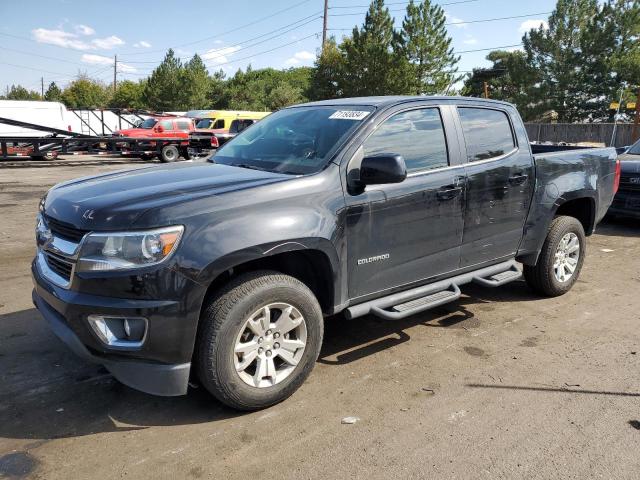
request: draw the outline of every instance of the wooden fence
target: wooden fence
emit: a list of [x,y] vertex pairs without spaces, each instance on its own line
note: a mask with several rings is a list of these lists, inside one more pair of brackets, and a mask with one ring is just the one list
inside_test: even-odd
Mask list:
[[[611,141],[614,125],[610,123],[570,124],[564,123],[548,124],[526,123],[525,125],[530,141],[547,142],[555,143],[562,142],[574,143],[581,142],[594,142],[603,143],[608,146]],[[618,124],[616,130],[615,147],[621,147],[633,144],[633,124]],[[640,126],[636,130],[640,135]]]

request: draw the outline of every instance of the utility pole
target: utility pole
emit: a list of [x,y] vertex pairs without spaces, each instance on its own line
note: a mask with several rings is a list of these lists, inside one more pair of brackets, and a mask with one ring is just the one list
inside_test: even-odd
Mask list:
[[487,99],[489,98],[488,85],[489,84],[485,81],[483,82],[484,94],[484,98]]
[[632,142],[635,142],[639,138],[637,130],[640,123],[640,87],[638,87],[636,100],[635,105],[635,111],[634,126],[632,132]]
[[114,95],[116,94],[117,70],[117,55],[114,55],[114,62],[113,81],[113,91]]
[[324,5],[323,24],[323,28],[322,45],[322,49],[323,51],[326,43],[327,30],[328,12],[328,0],[324,0]]
[[41,97],[44,101],[44,80],[42,76],[41,79]]

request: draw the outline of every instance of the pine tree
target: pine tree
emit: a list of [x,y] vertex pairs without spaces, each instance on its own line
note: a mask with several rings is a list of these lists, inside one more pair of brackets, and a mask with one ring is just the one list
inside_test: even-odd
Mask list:
[[416,4],[411,0],[407,7],[402,30],[398,47],[399,52],[409,61],[410,69],[410,87],[413,94],[431,94],[447,92],[453,84],[461,80],[462,76],[457,74],[457,67],[460,57],[455,55],[451,44],[452,40],[448,33],[445,25],[446,19],[445,13],[441,6],[431,3],[431,0],[424,0]]
[[182,64],[180,59],[176,58],[173,50],[169,49],[163,61],[152,73],[148,80],[144,90],[144,99],[146,104],[152,109],[160,111],[166,111],[179,110],[182,105],[182,100],[180,97],[180,90],[182,86]]
[[8,93],[5,98],[8,100],[41,100],[40,94],[34,91],[30,91],[20,85],[12,85]]
[[612,54],[612,41],[610,29],[602,30],[603,25],[597,0],[558,0],[556,8],[550,16],[548,29],[541,27],[525,34],[523,41],[529,65],[540,73],[541,80],[538,86],[531,90],[531,99],[539,111],[553,110],[557,112],[559,121],[569,122],[589,120],[602,113],[602,103],[604,98],[610,100],[612,79],[606,70],[606,58]]
[[48,87],[46,91],[44,96],[44,100],[48,101],[57,102],[61,101],[62,91],[55,82],[51,82]]
[[384,0],[373,0],[365,17],[365,22],[361,28],[354,27],[352,37],[344,40],[340,47],[345,57],[345,65],[342,91],[345,96],[385,95],[401,93],[406,93],[406,83],[404,78],[397,73],[404,70],[403,66],[406,61],[394,51],[394,45],[398,40],[389,11],[384,5]]
[[208,104],[208,94],[210,90],[210,81],[208,72],[206,67],[200,56],[196,54],[184,66],[181,78],[181,88],[179,92],[181,99],[181,104],[180,109],[186,110],[197,109],[204,109]]

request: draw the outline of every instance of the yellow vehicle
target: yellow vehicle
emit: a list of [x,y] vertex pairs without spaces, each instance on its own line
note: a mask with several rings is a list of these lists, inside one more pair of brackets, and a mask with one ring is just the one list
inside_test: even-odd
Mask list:
[[256,121],[268,116],[271,112],[234,111],[215,110],[204,111],[198,111],[188,112],[186,116],[192,116],[198,119],[196,126],[196,130],[229,130],[232,120],[252,120]]

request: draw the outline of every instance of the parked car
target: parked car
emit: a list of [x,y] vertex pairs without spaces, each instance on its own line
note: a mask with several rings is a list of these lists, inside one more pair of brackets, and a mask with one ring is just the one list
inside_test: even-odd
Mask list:
[[635,218],[640,219],[640,140],[627,150],[625,154],[619,156],[621,163],[621,174],[620,187],[610,208],[608,213],[615,216]]
[[244,130],[259,121],[259,119],[233,119],[228,130],[221,129],[203,130],[198,129],[191,133],[189,141],[189,154],[193,156],[204,155],[210,154]]
[[491,100],[449,97],[375,97],[331,100],[294,106],[275,112],[219,149],[209,163],[165,165],[69,181],[53,187],[41,201],[36,232],[37,252],[32,267],[34,283],[33,301],[55,333],[83,358],[102,364],[121,382],[145,392],[160,395],[185,395],[191,373],[221,402],[241,410],[263,408],[288,398],[308,377],[319,354],[323,336],[323,316],[341,313],[348,319],[370,314],[393,322],[460,298],[462,286],[470,282],[496,288],[521,277],[520,262],[526,282],[540,295],[557,296],[567,293],[578,279],[585,257],[587,238],[610,207],[621,171],[613,148],[561,149],[539,154],[530,145],[520,116],[512,105]]
[[[184,139],[184,141],[169,145],[164,146],[159,155],[152,153],[147,154],[142,158],[151,159],[158,155],[163,162],[173,162],[178,160],[180,156],[189,159],[188,146],[189,133],[193,131],[195,127],[193,119],[185,117],[151,117],[144,120],[139,127],[119,130],[113,133],[114,136],[132,138],[150,138],[150,147],[156,146],[152,139]],[[124,152],[126,155],[126,144]]]

